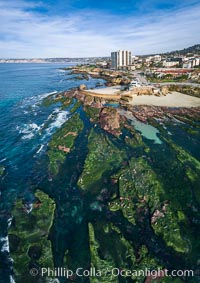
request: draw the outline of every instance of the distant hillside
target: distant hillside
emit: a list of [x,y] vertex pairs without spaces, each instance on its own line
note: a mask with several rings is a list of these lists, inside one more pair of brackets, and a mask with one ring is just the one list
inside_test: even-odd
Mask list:
[[0,59],[0,63],[95,63],[96,61],[107,60],[110,58],[108,57],[87,57],[89,58],[83,57],[85,58],[41,58],[23,59]]
[[189,53],[195,54],[199,54],[200,56],[200,44],[196,44],[196,45],[186,48],[182,49],[183,50],[178,50],[166,53],[164,54],[169,55],[187,55]]
[[157,54],[159,54],[163,56],[163,55],[170,56],[176,56],[174,57],[181,55],[187,55],[189,53],[193,54],[197,54],[200,55],[200,44],[197,44],[190,47],[186,48],[185,48],[181,50],[177,50],[163,53],[154,53],[143,55],[137,55],[142,57],[145,58],[149,56],[159,55]]

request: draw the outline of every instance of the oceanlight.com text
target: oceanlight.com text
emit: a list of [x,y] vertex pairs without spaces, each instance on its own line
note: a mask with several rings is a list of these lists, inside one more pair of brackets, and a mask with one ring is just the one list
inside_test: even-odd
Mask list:
[[60,267],[56,268],[42,268],[39,270],[35,268],[30,269],[30,274],[33,276],[37,276],[39,275],[53,278],[66,277],[64,278],[79,277],[100,277],[104,276],[117,277],[130,277],[134,278],[145,277],[150,277],[153,279],[167,277],[193,277],[194,275],[194,271],[192,270],[171,270],[163,269],[151,270],[150,268],[146,268],[142,270],[131,270],[118,268],[104,269],[100,270],[93,267],[89,269],[85,269],[81,267],[80,267],[75,270],[68,269],[63,267]]

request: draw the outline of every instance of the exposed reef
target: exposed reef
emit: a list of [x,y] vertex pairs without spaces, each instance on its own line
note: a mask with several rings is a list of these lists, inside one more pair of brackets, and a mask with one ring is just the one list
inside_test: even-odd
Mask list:
[[48,195],[38,190],[35,194],[35,200],[33,204],[31,204],[32,211],[27,210],[28,206],[22,200],[17,201],[14,208],[12,212],[13,218],[11,227],[9,231],[9,235],[10,251],[12,256],[14,260],[14,267],[16,282],[24,283],[27,282],[35,283],[40,281],[41,282],[45,282],[46,279],[40,277],[39,272],[37,276],[31,276],[30,270],[33,268],[40,270],[41,267],[48,266],[49,268],[53,268],[53,260],[51,247],[51,243],[48,238],[49,230],[52,224],[55,207],[54,200],[50,199]]
[[66,154],[70,152],[74,144],[74,142],[76,138],[79,133],[83,128],[83,123],[78,114],[76,114],[69,118],[69,121],[64,124],[63,127],[54,134],[50,143],[49,144],[48,157],[49,155],[49,168],[51,173],[55,174],[59,171],[59,166],[63,163],[66,157]]
[[[76,88],[67,92],[52,95],[44,99],[44,106],[59,103],[61,108],[69,112],[69,118],[53,136],[49,143],[47,153],[48,173],[49,179],[39,185],[45,194],[40,191],[36,192],[36,200],[34,208],[30,214],[24,213],[22,204],[18,202],[13,211],[14,220],[10,232],[11,253],[15,262],[14,269],[16,276],[16,282],[44,282],[26,278],[26,274],[30,267],[30,263],[39,266],[47,267],[51,266],[68,268],[74,270],[79,267],[87,269],[94,267],[99,270],[107,270],[99,277],[78,277],[75,273],[69,279],[59,278],[59,282],[122,283],[135,282],[139,283],[157,282],[196,283],[198,279],[197,273],[194,277],[170,277],[158,276],[154,278],[149,275],[136,276],[136,272],[129,277],[113,276],[111,271],[113,267],[122,270],[139,270],[147,268],[154,270],[192,269],[196,274],[199,268],[199,257],[200,245],[198,240],[200,220],[199,216],[200,200],[199,188],[200,184],[199,140],[200,136],[200,108],[182,109],[175,109],[162,107],[132,106],[120,101],[118,105],[112,105],[114,101],[88,95]],[[156,144],[149,134],[150,129],[155,129],[160,142]],[[134,127],[134,120],[145,122],[146,132],[141,128]]]
[[80,65],[78,66],[71,67],[67,68],[64,68],[64,70],[69,70],[71,73],[72,74],[78,75],[78,77],[87,78],[89,77],[87,76],[93,77],[91,78],[104,79],[106,82],[106,86],[123,85],[130,83],[132,77],[128,72],[126,73],[120,71],[110,70],[104,70],[101,68],[97,68],[96,66]]

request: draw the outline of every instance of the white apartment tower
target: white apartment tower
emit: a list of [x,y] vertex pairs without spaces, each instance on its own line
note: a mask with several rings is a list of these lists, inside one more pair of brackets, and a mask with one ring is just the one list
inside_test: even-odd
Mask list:
[[118,50],[120,51],[112,52],[111,53],[111,68],[114,69],[124,69],[122,68],[129,66],[127,65],[131,65],[132,58],[131,53],[130,51],[122,50]]

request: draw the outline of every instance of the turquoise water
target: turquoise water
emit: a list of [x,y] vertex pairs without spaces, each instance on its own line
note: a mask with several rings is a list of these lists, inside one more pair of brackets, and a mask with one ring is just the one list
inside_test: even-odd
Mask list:
[[118,108],[120,104],[118,103],[107,103],[103,106],[109,107]]
[[159,130],[152,126],[148,124],[143,123],[139,121],[136,118],[132,120],[132,125],[134,125],[134,128],[140,132],[142,136],[148,139],[153,140],[155,144],[161,144],[162,142],[159,137],[158,134],[159,134]]

